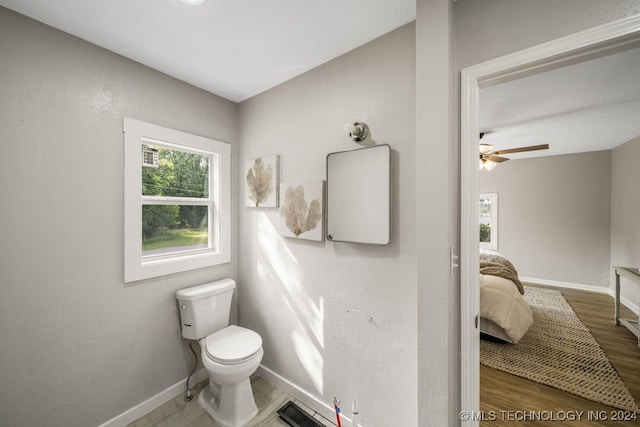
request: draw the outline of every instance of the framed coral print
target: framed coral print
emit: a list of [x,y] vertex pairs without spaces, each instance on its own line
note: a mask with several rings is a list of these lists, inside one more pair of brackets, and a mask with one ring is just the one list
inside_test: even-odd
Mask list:
[[320,241],[324,241],[323,224],[323,207],[324,181],[320,181],[316,183],[306,184],[289,184],[281,183],[280,188],[280,231],[282,236],[293,238]]
[[275,155],[247,160],[245,164],[246,200],[245,205],[249,207],[279,207],[279,156]]

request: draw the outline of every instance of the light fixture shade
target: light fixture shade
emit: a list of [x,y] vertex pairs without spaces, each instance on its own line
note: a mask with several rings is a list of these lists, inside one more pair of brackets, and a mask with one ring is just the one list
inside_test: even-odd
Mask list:
[[359,143],[367,138],[369,134],[369,128],[367,124],[363,122],[359,122],[350,122],[346,124],[344,128],[350,138],[355,142]]
[[485,160],[484,165],[484,166],[487,171],[491,171],[497,164],[497,163],[490,160]]
[[489,152],[493,147],[491,144],[484,143],[480,143],[479,146],[479,151],[481,154],[485,154]]
[[180,0],[184,3],[190,5],[199,5],[205,2],[207,0]]

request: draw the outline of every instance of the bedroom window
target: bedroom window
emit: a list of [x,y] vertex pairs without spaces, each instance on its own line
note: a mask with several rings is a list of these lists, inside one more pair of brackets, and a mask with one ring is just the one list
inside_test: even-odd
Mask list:
[[125,146],[125,248],[125,282],[129,282],[213,265],[230,262],[230,148],[229,144],[126,118],[124,122]]
[[498,193],[481,193],[479,201],[480,247],[482,249],[498,250]]

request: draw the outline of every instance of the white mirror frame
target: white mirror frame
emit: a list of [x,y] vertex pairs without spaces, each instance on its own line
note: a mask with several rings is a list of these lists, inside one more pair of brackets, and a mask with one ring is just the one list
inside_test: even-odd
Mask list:
[[327,205],[326,210],[326,236],[328,241],[384,245],[390,244],[392,216],[391,148],[387,143],[358,149],[329,153],[326,158]]
[[[461,304],[461,411],[479,411],[480,404],[479,333],[476,322],[479,311],[479,280],[478,203],[479,188],[478,159],[479,112],[479,88],[493,85],[525,76],[604,55],[640,42],[640,15],[635,15],[489,61],[463,69],[461,73],[461,201],[461,252],[460,256]],[[462,426],[478,426],[478,417],[474,416],[462,422]]]

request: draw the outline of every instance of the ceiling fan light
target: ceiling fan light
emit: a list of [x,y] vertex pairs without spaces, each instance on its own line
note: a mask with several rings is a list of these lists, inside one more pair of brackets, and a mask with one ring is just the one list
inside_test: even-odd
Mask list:
[[484,163],[484,166],[487,171],[491,171],[497,164],[497,163],[490,160],[486,160]]
[[484,162],[481,158],[479,161],[479,170],[482,170],[484,166]]
[[479,151],[481,154],[485,154],[489,152],[493,147],[491,144],[484,143],[480,143],[479,146]]

